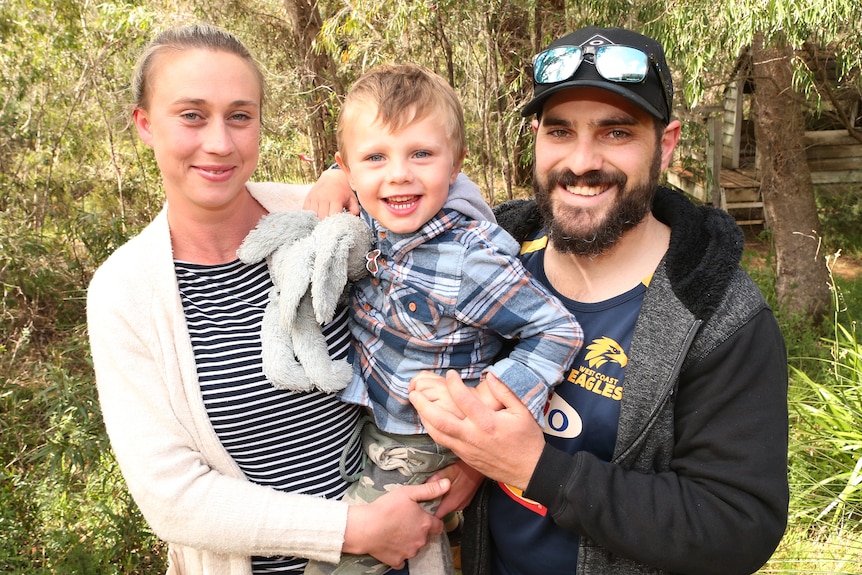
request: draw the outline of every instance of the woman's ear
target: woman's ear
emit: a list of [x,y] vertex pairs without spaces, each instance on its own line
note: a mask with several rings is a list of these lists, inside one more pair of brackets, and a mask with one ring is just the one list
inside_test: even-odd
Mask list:
[[147,145],[152,146],[153,137],[151,129],[151,124],[146,110],[140,108],[136,108],[133,113],[133,120],[140,138]]

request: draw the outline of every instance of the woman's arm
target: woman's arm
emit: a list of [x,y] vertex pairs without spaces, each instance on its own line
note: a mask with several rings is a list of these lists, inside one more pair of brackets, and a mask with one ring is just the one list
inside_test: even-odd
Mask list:
[[365,551],[388,563],[399,564],[427,540],[429,533],[441,532],[442,524],[415,503],[420,498],[435,499],[448,489],[448,482],[436,482],[384,497],[379,504],[370,505],[358,518],[346,503],[307,495],[285,493],[245,481],[235,464],[220,445],[212,446],[197,430],[208,425],[188,403],[177,358],[191,353],[188,342],[174,341],[174,334],[185,332],[160,306],[148,277],[130,264],[109,266],[97,273],[88,293],[88,325],[101,406],[111,444],[133,497],[155,533],[166,541],[219,553],[302,556],[335,563],[344,548]]

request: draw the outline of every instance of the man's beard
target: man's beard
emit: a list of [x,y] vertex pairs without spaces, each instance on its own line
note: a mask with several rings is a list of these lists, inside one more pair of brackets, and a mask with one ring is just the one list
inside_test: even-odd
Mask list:
[[[545,183],[535,173],[533,181],[535,197],[544,223],[548,230],[550,240],[557,251],[581,256],[594,257],[604,253],[617,243],[626,232],[639,224],[650,211],[659,179],[661,155],[658,149],[647,178],[642,184],[627,188],[627,176],[621,172],[591,171],[579,177],[569,170],[549,172]],[[558,212],[554,213],[550,191],[556,187],[581,186],[607,188],[616,185],[618,191],[614,203],[603,220],[589,221],[589,210],[561,205]]]

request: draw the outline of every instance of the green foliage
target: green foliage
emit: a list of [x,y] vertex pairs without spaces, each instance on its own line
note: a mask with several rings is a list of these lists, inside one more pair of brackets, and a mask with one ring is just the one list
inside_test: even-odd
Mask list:
[[857,338],[856,324],[837,286],[833,286],[833,302],[834,312],[832,336],[821,338],[828,355],[806,359],[806,369],[791,366],[794,391],[791,400],[794,416],[793,434],[799,439],[791,453],[791,471],[797,487],[793,492],[797,500],[794,518],[808,522],[826,520],[833,526],[844,528],[849,523],[854,526],[862,516],[862,405],[862,342]]
[[[0,4],[0,454],[0,572],[14,574],[162,573],[165,569],[165,547],[148,529],[126,489],[110,450],[100,418],[84,332],[84,291],[94,269],[161,209],[163,197],[154,158],[129,127],[129,78],[137,53],[158,28],[204,19],[236,32],[258,57],[269,83],[257,180],[312,181],[316,175],[299,154],[311,152],[304,104],[307,94],[281,0],[190,0],[178,8],[176,2],[6,0]],[[316,47],[333,58],[337,82],[326,88],[328,107],[337,112],[340,90],[376,62],[406,60],[422,63],[451,79],[465,107],[469,147],[466,169],[501,201],[529,179],[531,132],[518,113],[532,88],[525,70],[535,47],[566,31],[588,24],[634,26],[665,39],[680,89],[679,107],[688,108],[722,85],[741,50],[756,32],[786,31],[794,44],[805,40],[837,48],[839,74],[857,83],[862,39],[853,25],[862,16],[859,2],[848,0],[741,2],[592,0],[556,3],[550,12],[546,3],[493,1],[343,2],[326,0],[316,3],[325,22]],[[853,423],[859,429],[858,400],[848,362],[854,356],[855,324],[844,318],[826,341],[809,325],[780,317],[792,358],[794,522],[779,554],[783,572],[828,571],[811,561],[831,550],[828,566],[837,572],[859,566],[857,477],[858,448],[852,442]],[[820,195],[827,246],[858,253],[859,200]],[[772,304],[775,300],[771,260],[753,272]],[[846,288],[836,308],[859,309],[862,287]],[[702,125],[686,124],[692,140],[703,141]],[[800,84],[813,78],[800,70]]]
[[82,330],[76,328],[53,340],[48,352],[37,359],[30,354],[2,366],[3,379],[0,388],[0,418],[3,428],[0,455],[4,463],[0,477],[0,527],[4,535],[0,543],[0,572],[12,574],[145,574],[165,571],[163,546],[149,531],[129,495],[110,453],[98,407],[96,393],[86,352],[86,338]]
[[[787,532],[775,555],[759,573],[842,573],[859,575],[862,571],[862,532],[858,529],[862,505],[862,492],[860,488],[862,451],[862,345],[857,336],[857,324],[852,313],[862,305],[862,277],[833,278],[833,314],[830,322],[818,327],[800,319],[779,315],[778,319],[787,344],[791,376],[788,401],[790,413],[789,476],[791,491],[790,518]],[[769,255],[765,258],[748,249],[743,258],[746,268],[761,288],[768,301],[775,303],[774,276]]]
[[821,224],[821,233],[827,241],[827,248],[831,251],[842,249],[845,253],[857,255],[862,254],[862,228],[859,224],[862,220],[862,187],[846,185],[838,188],[822,189],[817,190],[817,201]]

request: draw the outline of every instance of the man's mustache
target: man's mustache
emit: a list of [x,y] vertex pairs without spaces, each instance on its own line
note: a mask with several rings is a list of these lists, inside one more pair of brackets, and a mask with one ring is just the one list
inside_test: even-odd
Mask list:
[[550,172],[548,182],[550,187],[560,186],[567,187],[571,186],[576,187],[580,186],[585,187],[610,187],[615,185],[620,188],[624,187],[627,181],[625,174],[618,172],[610,172],[598,170],[588,172],[579,176],[575,174],[570,170]]

